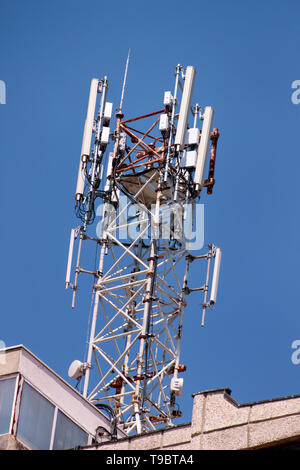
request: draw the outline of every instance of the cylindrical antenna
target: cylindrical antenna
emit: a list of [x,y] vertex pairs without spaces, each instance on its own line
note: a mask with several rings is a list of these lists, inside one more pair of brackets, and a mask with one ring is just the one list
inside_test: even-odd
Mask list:
[[70,283],[70,275],[72,262],[73,254],[74,243],[75,233],[76,229],[72,229],[71,231],[69,249],[67,266],[66,279],[66,289],[69,287]]
[[115,136],[116,138],[114,148],[114,158],[116,158],[118,153],[120,134],[120,127],[121,119],[123,118],[123,114],[122,112],[124,95],[126,83],[128,67],[129,63],[130,53],[130,49],[129,49],[127,58],[126,63],[124,76],[122,89],[121,96],[120,105],[118,109],[117,108],[116,117],[117,118],[116,125]]
[[215,255],[214,267],[213,274],[211,291],[210,298],[210,304],[213,305],[216,303],[217,294],[219,278],[220,270],[221,259],[222,253],[220,248],[216,248]]
[[122,90],[120,104],[119,108],[119,112],[122,112],[123,102],[125,89],[127,77],[128,68],[130,56],[130,49],[129,49],[127,58],[126,63],[125,71],[124,76]]

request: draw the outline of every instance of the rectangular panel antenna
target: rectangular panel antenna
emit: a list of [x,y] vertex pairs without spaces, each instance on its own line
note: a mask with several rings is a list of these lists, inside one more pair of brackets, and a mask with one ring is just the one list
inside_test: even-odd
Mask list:
[[69,247],[68,259],[67,266],[66,279],[65,283],[66,285],[66,289],[69,287],[70,283],[70,275],[72,263],[73,253],[74,244],[75,234],[75,229],[72,229],[71,231]]
[[180,150],[184,149],[183,148],[184,142],[187,126],[188,120],[188,115],[190,108],[190,104],[192,96],[194,81],[196,72],[194,66],[188,66],[186,69],[184,85],[182,96],[180,109],[178,122],[176,135],[175,140],[175,146],[180,146]]
[[200,143],[198,149],[197,161],[195,173],[194,178],[194,184],[202,187],[204,178],[204,173],[206,165],[208,150],[210,141],[210,137],[212,124],[214,112],[213,108],[209,106],[206,106],[204,112],[203,125],[201,134]]
[[210,304],[213,305],[216,303],[217,294],[219,278],[220,270],[221,259],[222,253],[220,248],[216,248],[213,276],[212,280],[212,284],[210,298]]
[[92,79],[91,82],[89,98],[88,106],[85,124],[82,143],[79,168],[77,182],[75,197],[77,201],[81,199],[83,195],[84,190],[85,178],[85,170],[83,162],[84,158],[88,158],[90,154],[91,140],[93,130],[95,110],[98,88],[99,79]]

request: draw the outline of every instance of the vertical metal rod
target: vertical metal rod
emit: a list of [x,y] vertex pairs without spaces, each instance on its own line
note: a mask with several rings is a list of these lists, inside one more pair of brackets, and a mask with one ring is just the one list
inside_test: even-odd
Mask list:
[[177,172],[175,180],[174,194],[173,201],[176,202],[177,200],[178,193],[179,181],[179,168],[177,168]]
[[209,168],[209,172],[208,176],[209,184],[207,187],[207,194],[212,194],[215,181],[214,176],[215,166],[216,156],[218,137],[219,139],[220,134],[217,128],[214,128],[212,133],[211,134],[211,142],[212,140],[210,157]]
[[177,378],[178,372],[178,368],[180,357],[180,352],[182,333],[183,317],[185,300],[186,296],[186,289],[188,281],[189,267],[190,261],[188,257],[186,259],[184,278],[183,281],[183,286],[180,303],[180,318],[178,326],[178,332],[177,339],[178,339],[176,347],[176,357],[174,373],[174,378]]
[[196,128],[197,126],[197,120],[198,114],[201,109],[198,103],[197,102],[193,110],[194,118],[193,127]]
[[[186,295],[186,288],[188,283],[188,279],[190,259],[186,257],[185,269],[183,283],[181,298],[180,303],[180,316],[178,326],[177,340],[176,349],[176,356],[173,376],[176,380],[178,376],[178,372],[180,356],[181,347],[182,333],[183,322],[184,310]],[[171,392],[170,397],[170,407],[171,415],[174,408],[175,402],[175,394]]]
[[[125,356],[123,363],[123,373],[126,378],[128,374],[129,356],[129,351],[131,344],[132,335],[131,334],[127,336],[125,344],[125,350],[128,350],[127,354]],[[119,398],[120,404],[124,405],[124,399],[125,387],[126,385],[123,380],[120,394],[121,398]],[[131,328],[130,325],[129,328]]]
[[154,223],[155,225],[151,240],[151,245],[149,261],[148,277],[146,285],[146,295],[144,300],[145,304],[144,310],[139,352],[137,358],[137,376],[136,387],[133,399],[135,410],[135,414],[137,430],[137,434],[142,432],[141,414],[142,412],[141,408],[142,402],[145,399],[146,392],[145,390],[146,384],[144,381],[144,389],[143,400],[141,398],[141,384],[144,361],[144,356],[146,344],[146,340],[149,340],[148,336],[149,332],[150,318],[153,296],[154,280],[155,269],[157,261],[156,258],[156,243],[157,233],[156,231],[159,226],[159,215],[161,191],[158,187],[157,193],[156,206],[155,210]]
[[120,128],[121,120],[124,116],[122,112],[124,95],[126,82],[127,78],[127,74],[129,62],[130,54],[130,48],[128,54],[128,55],[126,63],[124,77],[121,95],[120,104],[119,108],[117,109],[116,116],[117,119],[116,124],[115,139],[115,143],[113,153],[113,158],[116,159],[118,154],[119,143],[120,137]]
[[128,68],[130,56],[130,49],[129,49],[127,58],[126,63],[124,77],[122,90],[120,102],[120,106],[119,108],[120,112],[122,112],[123,102],[125,89],[127,77]]
[[171,148],[173,136],[173,131],[175,115],[177,92],[179,79],[179,75],[182,68],[179,64],[178,64],[176,68],[176,74],[174,92],[172,107],[172,110],[170,124],[170,133],[168,141],[168,145],[166,159],[166,163],[164,175],[164,182],[168,181],[167,180],[169,167]]
[[[129,357],[129,349],[131,342],[132,336],[131,334],[127,336],[125,348],[127,350],[128,347],[128,352],[125,356],[123,366],[124,374],[126,377],[128,373]],[[131,317],[135,317],[136,312],[135,311],[136,302],[134,298],[129,304],[130,314]],[[122,386],[121,393],[122,399],[121,397],[120,403],[123,404],[124,402],[125,384],[123,381]],[[137,256],[140,258],[142,257],[142,242],[140,241],[139,243]],[[140,271],[139,265],[138,264],[136,260],[135,261],[135,270],[134,272]],[[135,294],[135,289],[131,287],[129,296],[131,297]],[[132,329],[132,324],[131,326],[128,322],[128,329]],[[133,276],[131,280],[134,280]],[[144,211],[142,214],[145,215]]]
[[[89,381],[91,365],[92,356],[96,325],[97,320],[99,303],[99,299],[100,293],[97,288],[95,291],[95,296],[93,312],[92,319],[89,342],[87,360],[87,367],[85,375],[84,387],[83,391],[83,395],[85,398],[87,397]],[[101,249],[99,263],[99,276],[97,281],[97,285],[100,285],[102,279],[104,262],[105,248],[106,244],[103,242]]]

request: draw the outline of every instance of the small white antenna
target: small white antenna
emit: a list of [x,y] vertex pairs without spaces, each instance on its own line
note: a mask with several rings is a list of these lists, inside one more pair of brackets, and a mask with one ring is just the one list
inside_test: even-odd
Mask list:
[[125,89],[127,77],[128,65],[129,65],[130,53],[131,51],[129,47],[128,55],[127,57],[125,70],[123,82],[121,97],[119,109],[119,112],[122,112],[123,102]]
[[217,296],[218,285],[219,279],[220,269],[221,259],[222,253],[220,248],[216,248],[215,253],[215,258],[213,275],[211,291],[210,300],[210,305],[215,305]]

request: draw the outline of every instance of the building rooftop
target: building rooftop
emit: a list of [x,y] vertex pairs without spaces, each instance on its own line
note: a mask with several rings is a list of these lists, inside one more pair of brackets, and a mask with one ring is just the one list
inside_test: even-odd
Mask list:
[[[59,449],[72,448],[78,445],[91,444],[99,427],[105,428],[109,433],[111,428],[111,420],[95,406],[89,402],[75,389],[25,347],[21,345],[1,349],[0,360],[0,448],[7,446],[14,445],[14,440],[18,440],[18,445],[31,449]],[[124,433],[118,430],[118,437],[123,437]]]
[[[88,401],[75,389],[21,344],[0,350],[0,449],[69,449],[73,448],[95,450],[153,450],[157,449],[168,450],[229,450],[281,448],[300,449],[300,395],[296,395],[248,403],[240,404],[232,397],[230,388],[223,388],[203,391],[193,394],[192,422],[129,437],[118,429],[118,440],[114,442],[110,440],[111,420]],[[97,434],[97,429],[104,429],[108,432]]]

